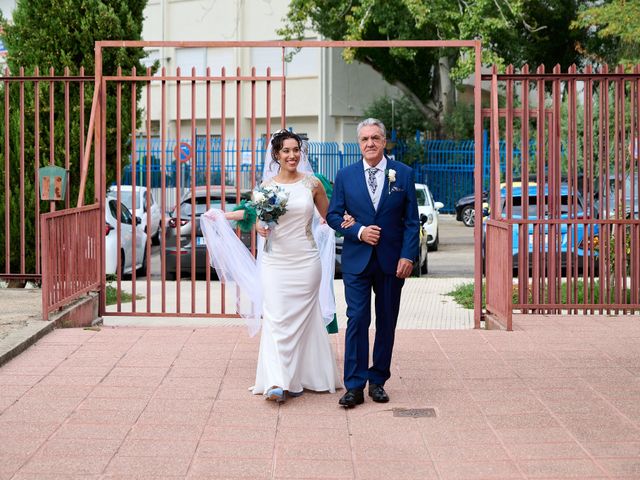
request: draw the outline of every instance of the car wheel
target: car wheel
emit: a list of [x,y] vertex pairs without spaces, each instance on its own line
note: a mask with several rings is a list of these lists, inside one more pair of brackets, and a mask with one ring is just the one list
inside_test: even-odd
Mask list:
[[434,243],[427,248],[431,251],[437,251],[439,246],[439,231],[436,235],[436,236]]
[[[131,272],[127,273],[126,274],[126,269],[125,262],[126,258],[124,250],[121,250],[120,256],[121,258],[120,262],[121,268],[121,278],[124,279],[130,279]],[[116,272],[117,274],[117,269]]]
[[166,280],[169,281],[175,281],[177,277],[176,274],[176,272],[166,272],[165,277]]
[[[125,267],[125,254],[124,250],[121,250],[120,255],[120,270],[122,275],[124,275]],[[116,275],[117,273],[117,265],[116,267]]]
[[421,275],[421,269],[419,265],[417,264],[415,264],[412,271],[411,276],[414,277],[418,277],[418,279]]
[[136,271],[137,275],[142,276],[146,276],[147,272],[147,264],[146,245],[143,254],[143,258],[141,267]]
[[427,254],[423,263],[420,267],[420,273],[423,274],[428,274],[428,254]]
[[160,244],[161,234],[161,227],[159,226],[157,230],[155,235],[152,238],[152,245],[158,245]]
[[470,205],[464,207],[461,213],[462,221],[465,226],[469,227],[473,227],[475,224],[475,211],[474,206]]

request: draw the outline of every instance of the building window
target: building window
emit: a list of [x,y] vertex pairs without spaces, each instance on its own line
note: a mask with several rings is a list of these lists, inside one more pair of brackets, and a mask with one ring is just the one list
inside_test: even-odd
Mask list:
[[225,48],[209,48],[207,51],[207,60],[206,64],[210,69],[211,75],[216,76],[220,75],[223,67],[226,69],[226,76],[235,75],[236,66],[235,57],[235,49]]
[[205,67],[206,63],[206,48],[178,48],[176,51],[176,68],[180,68],[181,74],[183,76],[190,76],[192,72],[192,68],[195,67],[196,75],[200,76],[205,75],[206,71]]
[[[291,62],[286,64],[286,72],[287,76],[295,77],[308,76],[318,76],[320,68],[319,62],[320,56],[320,48],[306,47],[293,54]],[[294,49],[287,49],[287,54],[292,53],[296,50]]]
[[282,48],[251,48],[250,67],[256,67],[256,75],[266,75],[267,68],[271,66],[271,76],[282,76]]

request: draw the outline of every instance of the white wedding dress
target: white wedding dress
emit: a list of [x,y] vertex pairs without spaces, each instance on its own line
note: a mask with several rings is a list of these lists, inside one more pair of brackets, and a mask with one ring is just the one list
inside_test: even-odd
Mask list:
[[311,175],[293,184],[275,183],[289,193],[286,213],[278,219],[278,223],[270,234],[268,251],[261,252],[260,274],[263,295],[262,328],[255,384],[253,388],[253,394],[265,394],[271,387],[278,387],[291,392],[299,392],[304,389],[334,392],[341,384],[334,354],[323,319],[319,299],[319,293],[322,271],[318,250],[312,234],[312,224],[314,213],[312,190],[317,180]]

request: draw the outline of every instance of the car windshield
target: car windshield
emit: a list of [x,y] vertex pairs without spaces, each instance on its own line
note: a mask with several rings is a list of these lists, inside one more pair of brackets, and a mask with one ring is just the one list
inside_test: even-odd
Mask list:
[[[125,205],[121,203],[121,213],[120,222],[126,224],[133,224],[131,212],[129,210]],[[117,218],[117,200],[113,199],[108,202],[109,208],[113,217],[113,218]]]
[[[560,205],[560,215],[567,215],[570,210],[580,216],[583,212],[582,203],[579,197],[574,211],[573,203],[570,204],[569,197],[566,195],[562,195]],[[539,213],[538,204],[538,197],[534,195],[530,195],[528,198],[527,213],[527,218],[537,217]],[[512,213],[513,217],[523,217],[523,213],[522,196],[513,196]],[[544,215],[546,216],[550,205],[548,196],[545,196],[544,201]],[[506,202],[503,198],[503,212],[506,212]]]
[[[121,202],[128,207],[126,208],[132,209],[132,200],[133,196],[131,191],[121,191],[120,194]],[[138,190],[136,193],[136,208],[140,208],[140,207],[145,205],[146,201],[146,192],[144,195],[142,191]],[[109,196],[113,198],[117,198],[117,193],[116,189],[109,192]]]
[[427,191],[421,188],[417,188],[416,190],[416,194],[418,206],[429,206],[431,205],[430,201],[429,196],[427,193]]
[[[195,215],[198,216],[207,211],[206,196],[195,196]],[[181,217],[190,216],[192,212],[192,206],[191,199],[187,199],[182,202],[180,206],[180,213]],[[225,195],[225,210],[233,209],[237,205],[235,192],[230,192]],[[213,194],[210,198],[210,208],[220,208],[221,204],[221,196],[218,194]],[[250,191],[245,193],[241,193],[241,199],[250,199]]]

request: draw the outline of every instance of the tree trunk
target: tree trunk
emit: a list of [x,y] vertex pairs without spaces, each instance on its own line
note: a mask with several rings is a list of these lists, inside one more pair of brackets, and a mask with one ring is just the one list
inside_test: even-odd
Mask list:
[[439,123],[440,110],[439,106],[432,101],[425,103],[408,87],[403,83],[397,80],[392,85],[396,87],[408,98],[409,98],[423,115],[428,120],[435,124]]
[[439,91],[440,95],[439,102],[442,107],[440,111],[440,124],[448,114],[450,114],[455,103],[455,91],[453,83],[450,76],[450,59],[446,56],[442,56],[438,62],[438,75],[440,87]]

